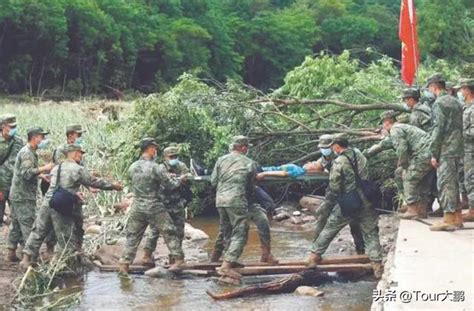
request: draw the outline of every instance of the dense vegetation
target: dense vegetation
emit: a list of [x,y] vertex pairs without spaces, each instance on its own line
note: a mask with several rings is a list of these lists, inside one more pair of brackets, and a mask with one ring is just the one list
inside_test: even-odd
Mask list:
[[[338,54],[347,49],[351,51],[352,57],[368,62],[380,57],[378,52],[398,59],[400,47],[397,35],[400,1],[392,0],[129,0],[0,0],[0,93],[26,93],[33,96],[49,95],[72,96],[83,96],[106,93],[113,89],[124,90],[132,89],[147,93],[167,90],[184,71],[198,70],[203,78],[223,82],[229,77],[263,90],[279,87],[288,71],[303,61],[305,56],[325,50]],[[473,2],[468,0],[417,0],[421,50],[424,58],[441,58],[456,61],[468,61],[474,54],[472,42],[474,25],[472,13]]]

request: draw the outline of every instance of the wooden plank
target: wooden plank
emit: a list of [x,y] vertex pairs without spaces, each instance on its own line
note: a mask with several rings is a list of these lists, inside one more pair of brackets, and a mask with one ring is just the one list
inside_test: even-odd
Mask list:
[[[280,274],[289,274],[301,272],[309,269],[303,265],[299,265],[297,266],[262,266],[248,267],[236,269],[240,274],[244,276],[257,275]],[[372,269],[371,264],[334,264],[332,265],[323,265],[319,266],[314,270],[318,272],[354,272],[371,271]]]
[[[365,255],[353,255],[351,256],[336,256],[324,258],[320,264],[322,265],[335,264],[345,264],[368,263],[370,262],[369,258]],[[260,262],[249,262],[247,263],[243,262],[244,267],[261,266],[292,266],[305,265],[305,261],[298,260],[300,261],[283,261],[276,265],[262,263]],[[219,262],[206,262],[202,263],[188,262],[187,265],[190,269],[202,269],[207,270],[214,269],[218,267],[223,263]]]
[[[349,256],[335,256],[324,258],[320,264],[321,265],[344,264],[361,264],[370,262],[369,258],[365,255],[353,255]],[[306,262],[302,261],[284,261],[276,265],[266,264],[259,262],[255,262],[243,263],[244,267],[252,267],[259,266],[257,267],[274,266],[304,266]],[[202,263],[192,262],[188,262],[187,265],[187,269],[192,270],[214,270],[222,264],[219,262],[211,262],[213,263],[206,262]],[[145,266],[139,265],[133,265],[129,268],[132,273],[143,273],[152,267]],[[103,265],[99,267],[101,272],[114,272],[118,271],[118,265]],[[164,268],[168,268],[170,266],[165,264]]]

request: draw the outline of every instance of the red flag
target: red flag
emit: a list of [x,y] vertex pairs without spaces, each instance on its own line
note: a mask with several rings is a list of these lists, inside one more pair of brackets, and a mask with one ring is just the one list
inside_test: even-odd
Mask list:
[[402,65],[401,68],[401,78],[406,84],[411,86],[413,84],[419,62],[419,56],[418,43],[416,13],[414,4],[414,0],[402,0],[401,3],[400,17],[399,32],[399,36],[402,45],[401,52]]

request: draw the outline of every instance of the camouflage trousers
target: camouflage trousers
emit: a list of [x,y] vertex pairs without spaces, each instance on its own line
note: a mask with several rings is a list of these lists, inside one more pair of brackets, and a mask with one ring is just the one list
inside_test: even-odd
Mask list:
[[[249,221],[253,221],[255,223],[260,238],[260,242],[262,246],[270,246],[271,244],[270,224],[265,210],[259,205],[255,204],[250,207],[248,213],[248,217]],[[228,249],[230,243],[232,230],[229,227],[225,228],[222,226],[220,226],[218,235],[216,241],[215,240],[214,252],[220,256]]]
[[460,163],[458,171],[458,176],[460,193],[465,194],[469,193],[467,189],[469,185],[465,185],[468,184],[464,181],[466,180],[465,175],[466,169],[464,168],[464,164],[466,156],[466,152],[464,158],[462,158],[460,159]]
[[[317,210],[316,213],[316,219],[315,236],[313,240],[313,244],[317,240],[327,223],[332,210],[334,209],[337,204],[329,200],[325,200]],[[365,252],[365,244],[363,238],[362,231],[358,222],[356,221],[352,221],[349,223],[350,229],[351,234],[355,245],[356,252],[361,254]]]
[[137,250],[146,230],[147,226],[158,229],[159,233],[162,235],[169,250],[171,257],[175,259],[184,259],[184,254],[181,245],[181,243],[176,234],[176,228],[168,212],[163,207],[157,208],[153,211],[143,211],[132,207],[126,229],[126,244],[120,260],[120,263],[131,264],[135,258]]
[[460,202],[459,193],[460,193],[458,172],[460,168],[460,157],[441,157],[439,160],[439,166],[437,170],[437,182],[438,196],[440,205],[444,212],[453,213],[460,208]]
[[[395,185],[397,189],[397,193],[402,194],[404,194],[403,181],[403,169],[401,166],[397,166],[397,167],[394,172],[394,179]],[[403,198],[403,203],[407,203],[405,201],[405,198]]]
[[[63,253],[68,254],[81,251],[84,235],[83,224],[82,205],[76,205],[71,216],[66,216],[62,215],[55,210],[50,208],[49,213],[57,241],[57,248],[54,252],[61,254]],[[47,217],[41,219],[47,221]],[[44,215],[46,215],[44,208],[43,210]]]
[[3,221],[5,213],[6,202],[8,201],[9,191],[3,191],[4,196],[4,200],[0,200],[0,228],[3,224]]
[[426,161],[413,161],[409,164],[408,168],[403,170],[403,187],[404,201],[408,204],[412,204],[420,202],[424,202],[429,203],[432,201],[431,186],[432,185],[435,173],[429,159],[424,160]]
[[[184,208],[169,208],[165,208],[171,218],[172,222],[176,229],[175,234],[178,239],[181,247],[184,238],[185,218],[185,212]],[[155,251],[160,232],[158,228],[154,227],[150,227],[150,230],[147,237],[145,244],[144,249],[148,250],[152,252]]]
[[331,242],[342,229],[348,224],[352,222],[357,222],[360,226],[365,244],[366,253],[371,261],[382,261],[382,251],[379,239],[378,217],[374,209],[369,206],[371,205],[364,205],[363,209],[356,215],[352,217],[344,217],[339,206],[333,208],[329,217],[326,225],[316,240],[312,243],[311,251],[318,254],[324,254]]
[[228,245],[225,250],[224,259],[229,262],[236,262],[241,255],[244,247],[247,243],[249,226],[248,222],[249,218],[248,213],[248,207],[237,206],[233,207],[218,207],[220,231],[223,231],[225,241],[227,236]]
[[11,219],[10,229],[8,237],[8,243],[7,247],[10,249],[16,249],[19,244],[27,240],[29,236],[35,219],[36,201],[11,201],[10,204],[11,214],[12,212]]
[[468,197],[469,203],[469,207],[470,209],[474,209],[474,152],[465,152],[464,159],[464,175],[466,190]]
[[[37,214],[30,234],[22,252],[34,258],[38,256],[40,248],[43,242],[43,241],[49,245],[52,245],[56,244],[56,238],[54,230],[53,225],[51,214],[51,208],[47,205],[43,204],[40,208]],[[82,245],[82,237],[76,237],[79,242],[79,249]],[[75,232],[80,233],[80,229]],[[81,226],[83,224],[79,223]]]

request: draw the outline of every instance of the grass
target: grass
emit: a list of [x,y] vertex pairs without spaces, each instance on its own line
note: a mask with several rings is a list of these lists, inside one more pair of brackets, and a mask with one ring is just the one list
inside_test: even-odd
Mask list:
[[[54,103],[25,104],[0,103],[2,113],[12,113],[17,115],[19,135],[26,143],[26,133],[28,128],[39,126],[50,132],[50,144],[47,149],[38,152],[42,163],[49,162],[56,147],[66,142],[65,127],[70,124],[81,124],[87,131],[84,135],[84,146],[86,151],[85,162],[87,168],[96,172],[98,176],[112,180],[124,180],[128,163],[123,163],[118,155],[121,147],[127,140],[129,134],[126,127],[120,120],[126,117],[132,105],[128,103],[119,104],[110,102],[79,102],[58,104]],[[103,216],[111,212],[113,204],[120,201],[122,197],[122,193],[102,191],[97,195],[88,199],[89,204],[83,207],[86,215],[96,215]],[[119,120],[110,120],[111,110],[119,111]],[[105,109],[106,114],[102,113]]]

